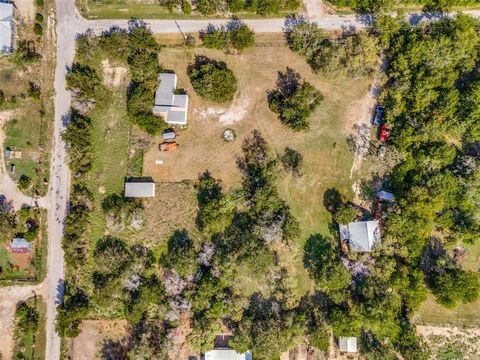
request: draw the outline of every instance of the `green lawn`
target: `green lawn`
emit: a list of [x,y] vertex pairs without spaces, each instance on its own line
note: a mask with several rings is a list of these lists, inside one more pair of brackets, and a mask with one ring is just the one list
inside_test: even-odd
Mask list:
[[421,306],[415,317],[415,322],[419,324],[430,325],[443,325],[447,326],[450,325],[462,327],[477,326],[479,325],[480,315],[479,316],[480,308],[480,300],[471,304],[462,304],[453,309],[448,309],[437,303],[431,294]]
[[93,175],[89,184],[94,195],[95,199],[95,212],[92,216],[92,240],[98,239],[105,232],[105,217],[101,209],[102,194],[118,193],[123,194],[124,180],[127,175],[128,161],[128,151],[130,139],[131,124],[126,117],[125,89],[121,87],[112,92],[108,92],[103,101],[97,104],[91,115],[93,126],[93,138],[92,143],[94,156],[91,174]]

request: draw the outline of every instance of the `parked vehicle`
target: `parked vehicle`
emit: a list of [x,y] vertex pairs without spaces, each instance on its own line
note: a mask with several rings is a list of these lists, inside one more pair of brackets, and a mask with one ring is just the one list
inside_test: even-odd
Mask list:
[[164,130],[164,131],[162,135],[163,139],[164,140],[166,141],[173,140],[176,138],[176,134],[174,130],[172,129],[168,129]]
[[387,124],[382,124],[380,132],[380,134],[379,138],[380,142],[385,143],[386,143],[390,135],[390,129]]
[[382,144],[383,145],[380,145],[377,151],[377,155],[382,158],[385,156],[386,146]]
[[383,113],[384,111],[384,107],[380,105],[378,105],[376,109],[375,118],[374,116],[373,124],[376,128],[377,127],[381,126],[382,122]]
[[177,146],[177,143],[174,141],[170,142],[164,142],[159,145],[159,150],[162,151],[171,151],[176,150]]

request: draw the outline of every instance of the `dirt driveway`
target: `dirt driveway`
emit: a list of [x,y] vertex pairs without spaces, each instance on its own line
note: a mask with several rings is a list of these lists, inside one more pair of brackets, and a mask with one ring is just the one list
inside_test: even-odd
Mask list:
[[40,295],[45,299],[46,291],[45,283],[31,286],[21,286],[1,287],[0,292],[0,358],[5,359],[11,359],[12,355],[13,345],[14,319],[16,306],[18,302],[26,300],[35,294]]

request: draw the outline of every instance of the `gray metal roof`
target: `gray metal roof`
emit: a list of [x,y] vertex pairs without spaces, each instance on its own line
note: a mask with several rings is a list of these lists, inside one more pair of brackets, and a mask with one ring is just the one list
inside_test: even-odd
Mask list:
[[13,46],[12,39],[13,31],[12,27],[13,15],[13,4],[9,3],[0,2],[0,52],[10,52]]
[[357,338],[355,337],[339,337],[339,348],[341,352],[357,353]]
[[216,350],[212,350],[205,353],[205,360],[251,360],[252,358],[251,353],[249,352],[242,354],[237,353],[235,350],[229,349],[214,349]]
[[166,122],[170,124],[182,125],[186,125],[187,121],[188,103],[188,95],[183,94],[177,95],[173,94],[176,88],[177,78],[176,74],[172,73],[162,73],[159,77],[159,84],[155,96],[155,103],[153,107],[153,113],[164,116]]
[[155,183],[153,182],[125,182],[125,197],[134,197],[132,198],[141,197],[155,197]]
[[379,225],[378,221],[374,220],[373,221],[353,222],[348,224],[349,240],[349,246],[351,251],[364,252],[370,252],[374,244],[381,242],[381,237],[380,232]]
[[27,241],[23,238],[14,238],[10,243],[10,247],[13,249],[22,249],[27,248],[30,253],[32,250],[32,243],[31,243]]

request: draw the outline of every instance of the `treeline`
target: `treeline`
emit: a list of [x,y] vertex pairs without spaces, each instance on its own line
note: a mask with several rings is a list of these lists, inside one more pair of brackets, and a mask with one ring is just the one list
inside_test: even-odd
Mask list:
[[368,12],[366,13],[374,12],[389,11],[400,5],[423,5],[426,10],[447,10],[454,6],[460,6],[475,5],[479,3],[474,0],[399,0],[401,1],[395,0],[328,0],[334,5],[341,7],[349,7],[361,12]]
[[329,77],[342,75],[350,77],[359,77],[372,75],[379,67],[379,48],[377,38],[365,32],[351,33],[347,33],[339,38],[334,40],[327,38],[325,32],[315,23],[303,20],[290,31],[286,33],[288,44],[293,51],[305,56],[308,62],[314,71],[318,72],[325,76]]
[[[390,184],[398,199],[400,211],[389,215],[386,230],[387,237],[393,239],[399,250],[397,255],[402,265],[411,275],[421,270],[428,286],[440,303],[450,307],[462,302],[472,302],[479,297],[480,283],[478,273],[464,270],[455,260],[451,251],[444,250],[459,244],[478,242],[480,227],[478,187],[480,178],[478,143],[480,139],[479,104],[479,82],[476,77],[480,39],[478,33],[479,21],[467,16],[459,15],[451,19],[445,19],[412,28],[406,22],[386,17],[379,19],[377,27],[381,41],[384,45],[389,66],[387,70],[388,82],[381,97],[385,106],[386,119],[392,128],[392,144],[402,152],[404,158],[390,173]],[[424,287],[423,281],[416,286]]]

